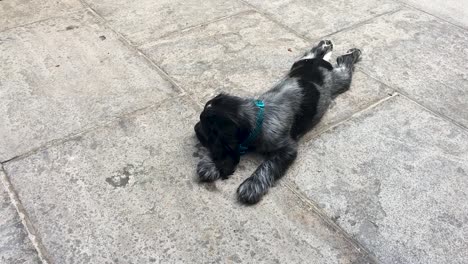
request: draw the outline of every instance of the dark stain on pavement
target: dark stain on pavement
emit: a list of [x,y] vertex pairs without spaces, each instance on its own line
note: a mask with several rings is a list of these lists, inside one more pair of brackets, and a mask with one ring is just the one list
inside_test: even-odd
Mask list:
[[112,186],[116,188],[120,187],[124,187],[128,184],[130,177],[134,175],[135,173],[139,173],[136,169],[134,165],[128,163],[125,167],[118,171],[114,173],[114,175],[110,177],[106,178],[106,182]]
[[68,26],[64,29],[68,30],[72,30],[78,28],[78,26],[71,25],[69,26]]

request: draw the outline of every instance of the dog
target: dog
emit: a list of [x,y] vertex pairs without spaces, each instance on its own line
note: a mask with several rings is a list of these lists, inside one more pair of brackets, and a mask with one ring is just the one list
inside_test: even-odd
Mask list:
[[297,156],[297,143],[299,139],[319,122],[334,98],[350,88],[355,63],[359,61],[362,52],[355,48],[351,49],[345,54],[338,57],[335,68],[330,62],[333,46],[331,40],[322,40],[294,63],[286,76],[270,90],[255,98],[244,98],[222,93],[207,102],[200,116],[200,120],[194,127],[195,133],[204,150],[197,166],[197,173],[201,182],[212,182],[219,179],[226,179],[233,174],[242,154],[249,152],[256,152],[264,155],[265,159],[252,175],[243,182],[237,189],[238,198],[241,203],[254,204],[260,201],[274,183],[284,175]]

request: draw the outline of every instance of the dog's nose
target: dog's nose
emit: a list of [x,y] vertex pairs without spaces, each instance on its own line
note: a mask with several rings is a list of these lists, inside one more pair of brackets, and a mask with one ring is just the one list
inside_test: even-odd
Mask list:
[[205,145],[206,141],[206,139],[203,133],[201,124],[199,121],[195,126],[194,128],[196,136],[200,142],[204,145]]

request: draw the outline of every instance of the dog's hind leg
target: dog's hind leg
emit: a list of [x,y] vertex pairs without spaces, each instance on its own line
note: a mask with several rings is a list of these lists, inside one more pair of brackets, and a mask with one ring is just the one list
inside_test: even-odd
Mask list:
[[337,65],[332,72],[333,84],[331,93],[333,97],[335,97],[349,89],[351,84],[354,68],[354,64],[359,61],[361,55],[361,51],[355,48],[349,50],[346,54],[342,55],[337,58]]
[[238,197],[242,203],[251,204],[255,204],[261,199],[263,195],[267,193],[268,189],[274,185],[275,181],[281,178],[285,173],[289,167],[297,157],[297,143],[291,140],[290,145],[284,147],[277,150],[268,156],[266,160],[257,168],[255,172],[240,185],[237,191]]
[[309,51],[305,53],[305,55],[300,59],[306,59],[321,58],[329,62],[332,54],[333,47],[333,43],[329,40],[321,40],[318,44]]

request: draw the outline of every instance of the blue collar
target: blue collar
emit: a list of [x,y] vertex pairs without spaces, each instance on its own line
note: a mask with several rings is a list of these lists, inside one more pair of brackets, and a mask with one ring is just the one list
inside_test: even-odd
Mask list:
[[260,133],[261,131],[264,118],[264,102],[261,100],[255,100],[254,102],[257,107],[259,108],[257,114],[256,120],[256,124],[255,128],[251,131],[249,135],[245,141],[239,145],[239,153],[242,155],[246,153],[248,149],[250,144],[255,140]]

